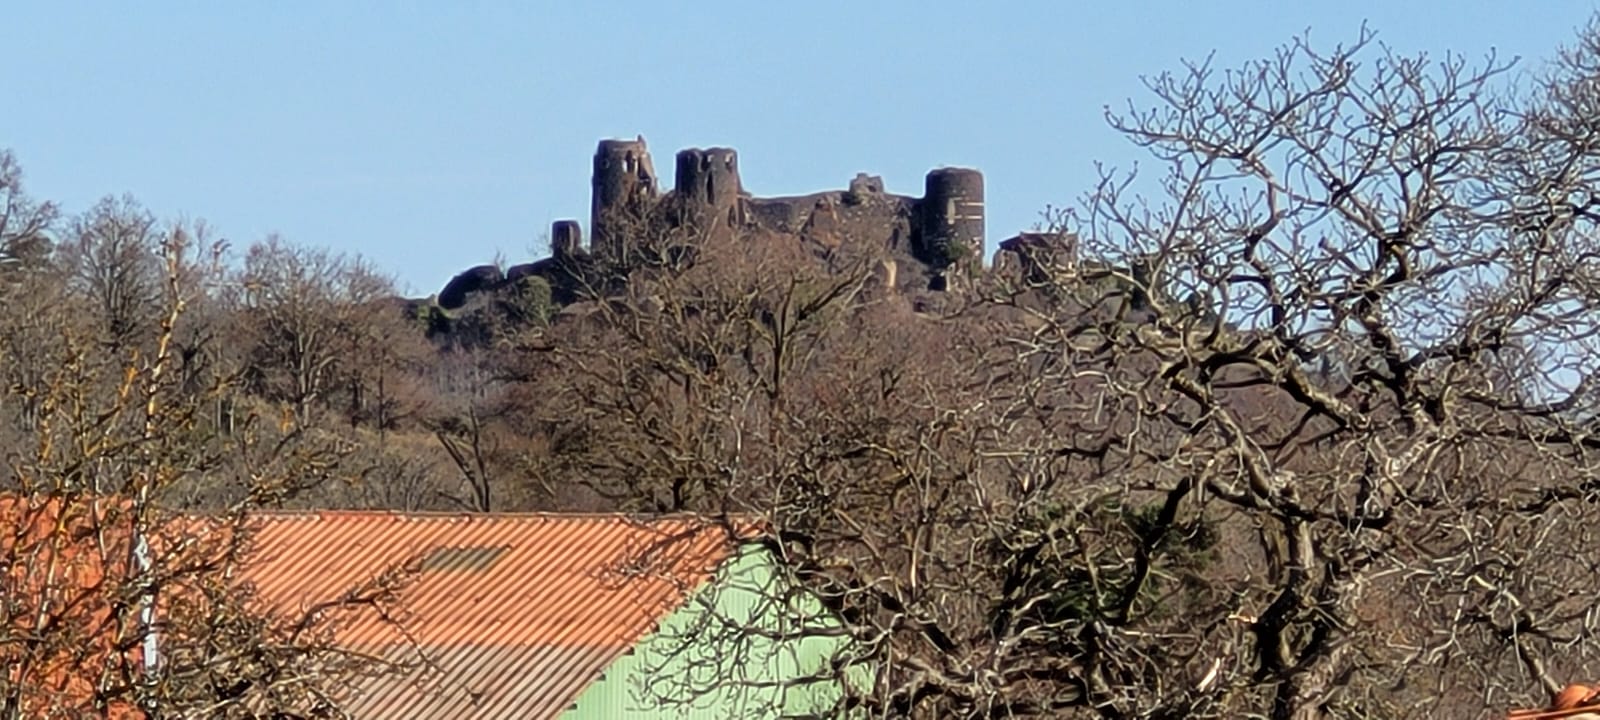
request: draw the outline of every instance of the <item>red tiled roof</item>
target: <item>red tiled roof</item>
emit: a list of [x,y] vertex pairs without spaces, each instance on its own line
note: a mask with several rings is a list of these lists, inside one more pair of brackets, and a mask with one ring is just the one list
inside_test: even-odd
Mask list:
[[282,612],[295,613],[338,596],[395,568],[410,567],[391,620],[370,609],[357,610],[337,624],[336,643],[398,660],[423,652],[427,664],[408,677],[381,676],[361,682],[345,706],[357,718],[537,718],[558,715],[606,668],[704,583],[733,550],[732,533],[722,525],[686,518],[640,521],[616,515],[527,515],[399,514],[384,512],[320,512],[259,515],[252,554],[242,575],[255,586],[260,601]]

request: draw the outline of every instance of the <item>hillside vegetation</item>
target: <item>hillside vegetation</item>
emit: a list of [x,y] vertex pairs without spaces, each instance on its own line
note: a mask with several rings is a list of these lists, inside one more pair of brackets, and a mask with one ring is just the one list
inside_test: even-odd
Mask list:
[[[1270,58],[1225,70],[1200,64],[1150,80],[1151,99],[1107,120],[1150,155],[1144,177],[1108,174],[1045,233],[956,290],[908,296],[884,278],[887,250],[815,248],[770,237],[690,235],[632,265],[609,267],[567,303],[538,278],[477,296],[457,310],[401,298],[371,262],[275,237],[227,248],[203,222],[158,220],[131,198],[110,198],[73,216],[27,193],[16,156],[0,154],[0,442],[13,490],[131,494],[148,513],[269,507],[676,512],[756,516],[799,589],[832,608],[856,643],[835,669],[876,668],[879,679],[839,709],[879,717],[1325,718],[1490,717],[1600,671],[1593,609],[1600,563],[1600,395],[1600,214],[1600,33],[1591,27],[1531,86],[1510,88],[1507,62],[1398,57],[1364,37],[1328,50],[1295,41]],[[132,686],[139,703],[196,703],[203,696]],[[305,698],[264,690],[245,696],[255,709]],[[211,657],[213,673],[255,671]],[[682,700],[702,688],[656,689]]]

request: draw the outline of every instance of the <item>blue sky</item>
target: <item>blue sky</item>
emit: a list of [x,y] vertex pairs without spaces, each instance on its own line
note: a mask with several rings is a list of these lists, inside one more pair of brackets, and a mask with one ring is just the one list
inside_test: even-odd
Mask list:
[[1106,127],[1102,108],[1146,100],[1140,78],[1214,51],[1225,67],[1266,55],[1304,29],[1320,47],[1354,37],[1363,19],[1397,50],[1521,56],[1523,70],[1536,70],[1596,12],[1597,0],[1317,2],[944,2],[724,1],[543,3],[150,2],[42,2],[8,4],[0,13],[7,51],[0,65],[0,145],[18,153],[32,193],[79,212],[105,194],[131,193],[162,217],[206,218],[238,247],[276,230],[292,241],[362,254],[393,275],[411,296],[433,293],[454,273],[502,253],[513,263],[537,257],[551,220],[587,217],[590,162],[597,139],[644,134],[669,182],[672,153],[686,146],[728,145],[739,150],[744,185],[759,196],[842,188],[857,171],[882,175],[890,191],[918,195],[925,171],[943,165],[973,166],[986,172],[989,245],[1037,222],[1046,205],[1068,205],[1093,183],[1095,160],[1126,168],[1141,156]]

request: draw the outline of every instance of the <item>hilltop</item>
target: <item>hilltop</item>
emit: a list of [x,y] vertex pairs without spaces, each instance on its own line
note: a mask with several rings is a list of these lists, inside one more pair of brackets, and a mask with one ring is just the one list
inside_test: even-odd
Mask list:
[[[737,151],[725,147],[683,149],[676,153],[673,188],[664,191],[643,136],[631,140],[601,139],[594,153],[588,242],[579,219],[562,219],[551,224],[549,257],[509,266],[479,265],[458,273],[434,296],[407,300],[411,315],[424,319],[432,336],[450,344],[469,337],[483,340],[486,327],[525,322],[532,316],[555,317],[567,306],[604,297],[632,272],[669,263],[718,262],[695,249],[724,238],[797,249],[826,267],[864,261],[874,265],[879,282],[921,309],[941,305],[944,294],[969,292],[985,277],[984,176],[974,168],[939,167],[927,173],[921,198],[887,193],[881,177],[859,172],[844,188],[797,196],[765,197],[750,194],[741,181]],[[1016,278],[1052,260],[1039,259],[1055,250],[1073,251],[1069,237],[1058,233],[1023,233],[999,244],[990,268]]]

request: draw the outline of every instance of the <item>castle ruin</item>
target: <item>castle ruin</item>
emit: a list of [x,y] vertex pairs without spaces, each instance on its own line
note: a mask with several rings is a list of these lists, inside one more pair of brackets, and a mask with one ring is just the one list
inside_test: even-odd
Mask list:
[[901,283],[942,291],[955,277],[981,269],[985,241],[983,175],[969,168],[937,168],[927,174],[922,198],[886,193],[881,178],[859,173],[845,189],[785,197],[756,197],[746,191],[741,181],[737,151],[724,147],[682,149],[676,154],[672,189],[662,191],[646,141],[641,137],[630,140],[607,139],[600,141],[594,155],[589,219],[590,243],[585,247],[575,220],[559,220],[552,228],[552,261],[565,264],[596,260],[627,264],[642,223],[681,230],[686,234],[759,233],[797,238],[825,250],[846,246],[882,248],[892,260],[917,261],[927,272],[898,274]]
[[[672,189],[662,190],[646,140],[642,136],[631,139],[602,139],[593,156],[587,245],[578,219],[562,219],[552,224],[550,258],[511,268],[498,283],[535,275],[550,283],[555,303],[575,302],[580,279],[593,279],[597,268],[625,269],[662,258],[664,252],[692,252],[697,240],[717,236],[800,242],[825,255],[837,251],[866,251],[896,270],[882,274],[896,290],[922,294],[957,290],[982,271],[985,248],[984,177],[978,169],[939,166],[926,174],[921,198],[887,193],[882,178],[860,172],[842,189],[795,196],[755,197],[741,183],[738,152],[728,147],[688,148],[675,153]],[[482,267],[454,278],[440,297],[440,305],[453,310],[473,292],[494,290],[499,285]],[[1002,254],[1014,254],[1017,249],[1003,243]]]

